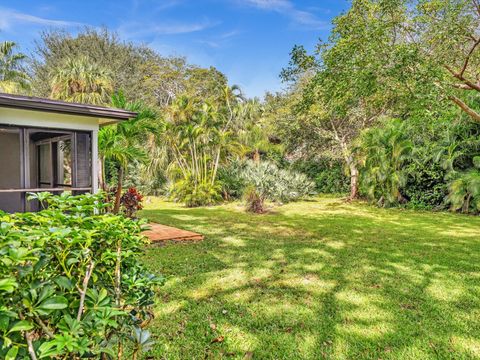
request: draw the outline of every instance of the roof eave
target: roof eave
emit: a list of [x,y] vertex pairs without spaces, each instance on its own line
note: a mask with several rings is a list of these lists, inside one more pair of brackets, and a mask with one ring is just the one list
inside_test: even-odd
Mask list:
[[77,115],[108,119],[117,120],[119,121],[132,119],[138,115],[137,113],[125,110],[119,109],[96,106],[74,103],[70,103],[59,101],[41,98],[30,97],[0,93],[0,107],[4,107],[28,110],[39,111]]

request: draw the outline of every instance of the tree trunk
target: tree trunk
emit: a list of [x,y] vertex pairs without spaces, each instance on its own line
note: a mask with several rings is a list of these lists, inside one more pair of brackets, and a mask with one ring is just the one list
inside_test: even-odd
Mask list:
[[261,159],[260,153],[258,149],[255,149],[255,150],[254,154],[253,159],[256,164],[259,164],[260,163],[260,159]]
[[123,168],[121,165],[118,170],[117,188],[116,191],[114,206],[113,213],[116,214],[119,212],[120,206],[120,201],[122,192],[123,172]]
[[358,195],[358,177],[359,173],[356,165],[351,155],[346,160],[349,168],[350,174],[350,193],[349,200],[357,199]]

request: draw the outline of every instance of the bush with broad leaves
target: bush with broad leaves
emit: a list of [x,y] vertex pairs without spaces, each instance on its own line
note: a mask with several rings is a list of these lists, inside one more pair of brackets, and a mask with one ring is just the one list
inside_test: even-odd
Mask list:
[[[89,195],[73,196],[66,193],[60,196],[52,196],[49,192],[30,195],[46,207],[42,211],[35,213],[0,214],[0,359],[30,358],[35,359],[121,358],[128,348],[133,358],[141,351],[149,348],[147,325],[152,318],[151,307],[154,301],[154,289],[164,280],[147,272],[139,261],[139,255],[146,239],[141,235],[142,223],[122,216],[103,213],[107,207],[101,195]],[[138,340],[147,344],[137,344]]]

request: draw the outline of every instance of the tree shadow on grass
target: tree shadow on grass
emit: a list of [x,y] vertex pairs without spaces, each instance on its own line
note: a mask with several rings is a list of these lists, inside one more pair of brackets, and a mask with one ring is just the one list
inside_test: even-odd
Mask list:
[[[328,202],[298,215],[295,206],[279,213],[259,217],[243,213],[234,208],[182,209],[145,210],[142,215],[161,223],[203,233],[207,239],[201,243],[176,245],[147,249],[145,260],[152,269],[172,277],[160,294],[154,330],[159,341],[155,353],[166,358],[227,357],[241,358],[252,351],[254,358],[291,359],[346,358],[381,359],[476,358],[480,344],[476,337],[480,328],[479,313],[480,308],[478,278],[480,259],[479,220],[450,215],[374,209],[355,204],[342,204],[335,206]],[[219,336],[224,336],[224,341],[210,343]]]

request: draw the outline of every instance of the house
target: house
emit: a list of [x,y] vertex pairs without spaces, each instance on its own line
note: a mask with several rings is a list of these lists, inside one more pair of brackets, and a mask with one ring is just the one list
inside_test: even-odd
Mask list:
[[0,209],[8,212],[33,211],[38,210],[38,204],[26,201],[27,192],[48,191],[54,193],[69,191],[75,194],[90,192],[95,193],[98,189],[98,147],[97,140],[99,127],[133,118],[136,113],[118,109],[52,100],[48,99],[0,93]]

